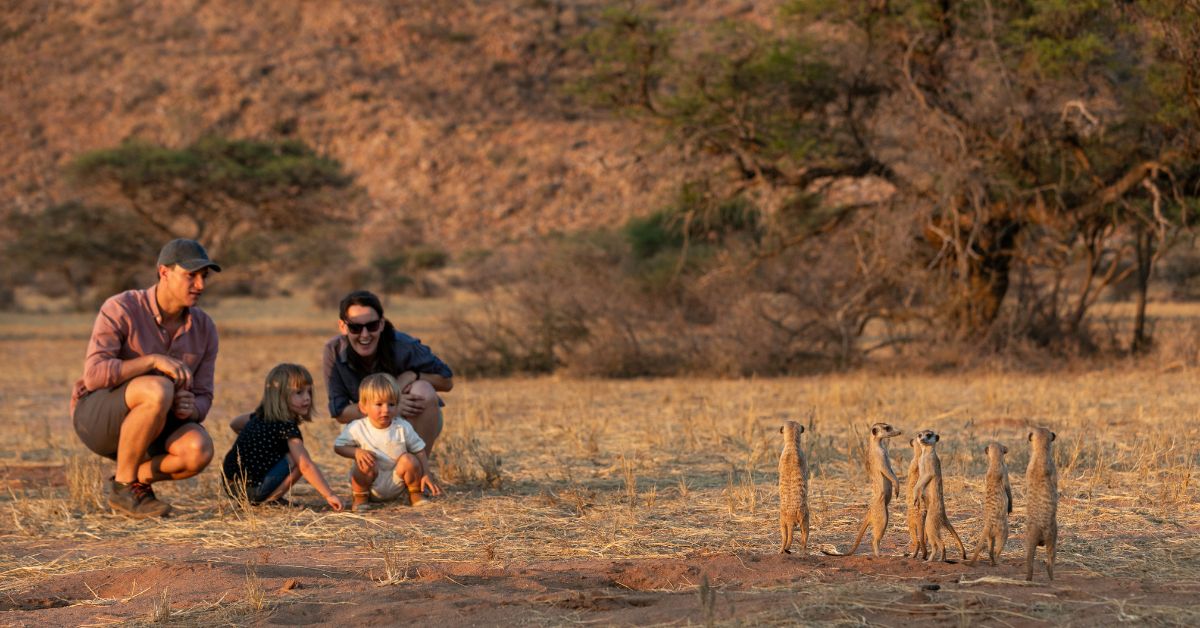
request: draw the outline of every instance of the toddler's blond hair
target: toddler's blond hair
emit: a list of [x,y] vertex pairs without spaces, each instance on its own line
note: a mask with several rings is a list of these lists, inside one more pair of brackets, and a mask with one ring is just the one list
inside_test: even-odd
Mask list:
[[367,377],[361,382],[359,390],[359,402],[368,404],[380,401],[395,403],[399,402],[402,391],[397,381],[392,375],[385,373],[375,373]]

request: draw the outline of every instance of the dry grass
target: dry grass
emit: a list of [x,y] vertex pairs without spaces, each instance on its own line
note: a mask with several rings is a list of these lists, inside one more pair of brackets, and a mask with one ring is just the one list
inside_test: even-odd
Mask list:
[[[662,558],[730,553],[773,554],[777,549],[775,481],[779,423],[801,419],[811,472],[812,542],[817,546],[851,540],[865,499],[861,464],[863,428],[882,419],[909,433],[926,427],[941,432],[948,512],[966,543],[973,545],[982,507],[979,495],[986,464],[981,448],[991,439],[1007,443],[1016,506],[1005,558],[1014,559],[1021,548],[1026,425],[1050,425],[1058,434],[1055,451],[1060,471],[1060,546],[1057,573],[1129,578],[1176,588],[1183,597],[1200,594],[1200,484],[1196,477],[1200,453],[1198,371],[1182,367],[1150,377],[1141,372],[1106,371],[1043,376],[1000,374],[920,376],[838,375],[803,379],[602,381],[551,378],[461,381],[447,398],[446,429],[434,464],[450,494],[399,528],[386,517],[333,512],[323,509],[254,509],[223,497],[217,478],[220,459],[233,441],[228,419],[254,408],[266,370],[281,360],[306,364],[319,378],[319,350],[328,333],[239,333],[224,335],[218,369],[218,399],[207,423],[219,453],[212,469],[189,481],[160,485],[159,494],[177,505],[178,514],[168,520],[138,523],[108,515],[94,496],[103,466],[76,443],[67,415],[66,396],[79,368],[86,332],[71,318],[60,327],[0,333],[1,464],[64,464],[65,482],[55,487],[10,487],[0,499],[0,539],[48,538],[79,543],[139,543],[210,549],[286,548],[362,556],[362,574],[381,585],[400,585],[416,575],[417,564],[458,561],[514,562],[585,557]],[[1106,604],[1115,617],[1172,624],[1200,622],[1194,602],[1171,607],[1140,604],[1135,597],[1101,600],[1050,599],[1035,608],[992,597],[966,581],[952,597],[963,606],[924,605],[920,612],[957,622],[1067,621],[1084,604]],[[902,577],[848,585],[806,584],[795,608],[754,617],[755,623],[859,623],[907,586]],[[271,611],[252,570],[241,593],[200,605],[181,605],[165,590],[145,592],[158,600],[143,621],[181,623],[242,622]],[[137,565],[146,559],[52,559],[0,553],[0,593],[28,592],[56,574]],[[348,496],[347,462],[331,452],[336,426],[324,418],[303,427],[309,450],[337,490]],[[294,496],[315,506],[323,501],[304,483]],[[894,468],[907,468],[907,447],[893,446]],[[904,532],[894,524],[884,546],[899,547]],[[699,594],[703,604],[724,603],[709,590]],[[731,604],[756,592],[729,592]],[[424,334],[436,351],[437,335]]]

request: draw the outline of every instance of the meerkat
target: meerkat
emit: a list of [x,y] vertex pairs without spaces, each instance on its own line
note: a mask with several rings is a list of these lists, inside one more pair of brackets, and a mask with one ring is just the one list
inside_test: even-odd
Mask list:
[[879,544],[885,532],[889,519],[889,505],[893,496],[899,497],[899,482],[890,465],[886,440],[903,433],[886,423],[876,423],[871,426],[871,434],[867,454],[868,477],[872,485],[872,497],[852,548],[846,554],[839,554],[822,550],[826,555],[853,555],[864,536],[869,525],[872,529],[872,546],[874,556],[879,556]]
[[787,421],[779,430],[784,436],[779,465],[780,522],[782,534],[782,542],[780,553],[790,553],[795,527],[799,525],[801,533],[802,552],[806,554],[809,532],[809,511],[807,501],[807,464],[801,445],[801,435],[805,428],[797,421]]
[[926,557],[928,552],[924,538],[924,519],[926,515],[923,498],[914,490],[919,478],[919,466],[921,455],[921,444],[918,438],[913,437],[909,442],[913,455],[906,475],[906,494],[914,498],[907,501],[906,521],[910,539],[910,545],[904,556],[915,558],[923,552]]
[[924,430],[917,435],[922,447],[922,453],[919,463],[919,478],[913,490],[918,497],[909,499],[914,506],[919,506],[919,500],[924,498],[926,513],[924,524],[924,536],[926,545],[927,561],[932,561],[940,552],[941,560],[946,561],[946,548],[941,538],[944,530],[948,530],[956,540],[963,554],[963,561],[967,558],[965,548],[959,536],[948,519],[945,509],[942,472],[939,458],[935,448],[940,436],[929,430]]
[[986,547],[992,566],[996,566],[996,559],[1003,550],[1009,535],[1008,517],[1012,511],[1012,493],[1004,456],[1008,453],[1007,447],[997,442],[987,444],[984,451],[988,458],[988,468],[985,476],[983,526],[978,545],[969,563],[974,565],[982,550]]
[[1053,457],[1052,444],[1057,435],[1046,427],[1036,427],[1028,435],[1031,452],[1026,474],[1025,500],[1027,513],[1025,545],[1026,581],[1033,580],[1033,565],[1037,547],[1045,545],[1046,549],[1046,567],[1049,580],[1053,580],[1053,570],[1057,539],[1057,475]]

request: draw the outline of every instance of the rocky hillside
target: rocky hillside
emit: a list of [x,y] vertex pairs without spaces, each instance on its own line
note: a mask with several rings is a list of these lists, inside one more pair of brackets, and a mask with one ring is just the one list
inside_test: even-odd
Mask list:
[[[368,192],[374,208],[363,229],[373,235],[424,239],[455,251],[551,232],[619,222],[660,205],[686,174],[688,160],[633,123],[587,110],[564,91],[577,60],[569,44],[603,3],[505,0],[471,2],[323,0],[268,2],[229,0],[15,0],[0,7],[0,210],[31,210],[76,196],[61,176],[63,167],[80,152],[112,146],[131,136],[180,147],[209,132],[235,137],[297,137],[342,161]],[[671,13],[698,22],[733,15],[747,19],[762,18],[774,9],[752,3],[662,2]]]

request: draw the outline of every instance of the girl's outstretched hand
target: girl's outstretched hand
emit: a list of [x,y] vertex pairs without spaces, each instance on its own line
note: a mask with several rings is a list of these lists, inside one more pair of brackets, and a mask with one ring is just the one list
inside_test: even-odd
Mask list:
[[344,505],[340,498],[336,495],[331,495],[325,498],[329,506],[335,511],[339,512],[343,510]]

